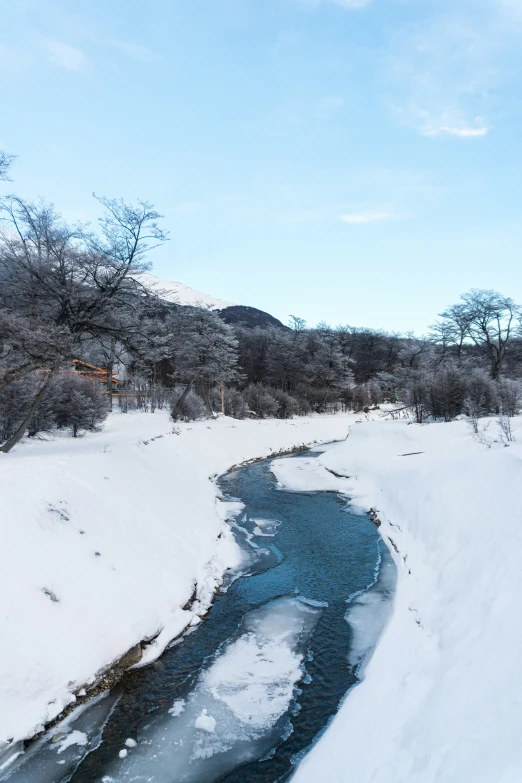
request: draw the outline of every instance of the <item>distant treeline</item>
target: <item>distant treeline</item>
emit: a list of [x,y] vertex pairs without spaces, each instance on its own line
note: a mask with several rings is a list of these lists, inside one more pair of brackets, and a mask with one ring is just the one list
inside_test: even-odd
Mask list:
[[[511,415],[519,409],[522,345],[519,307],[509,298],[492,291],[472,290],[442,314],[424,338],[349,326],[308,328],[304,320],[292,316],[288,326],[250,327],[240,322],[227,325],[218,312],[170,303],[141,283],[140,275],[148,269],[148,252],[168,238],[158,223],[161,216],[147,203],[128,204],[118,199],[97,198],[103,213],[96,230],[89,226],[70,225],[46,202],[33,203],[12,195],[0,200],[0,450],[8,452],[23,435],[68,427],[75,437],[81,430],[97,428],[103,421],[113,400],[113,373],[117,368],[123,381],[119,398],[122,411],[170,406],[174,419],[196,419],[222,412],[235,417],[288,417],[315,412],[368,409],[384,402],[413,411],[419,422],[431,417],[449,420],[462,413],[475,417],[492,413]],[[105,370],[106,385],[73,371],[73,359],[91,362]],[[6,179],[11,159],[0,153],[0,177]]]

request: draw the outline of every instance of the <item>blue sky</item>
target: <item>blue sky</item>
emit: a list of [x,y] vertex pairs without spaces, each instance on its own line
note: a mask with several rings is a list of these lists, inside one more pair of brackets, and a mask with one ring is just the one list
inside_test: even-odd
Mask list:
[[97,212],[91,193],[151,200],[164,215],[172,240],[153,255],[154,273],[231,301],[256,306],[285,320],[291,312],[314,324],[320,320],[423,333],[439,311],[471,287],[495,288],[522,302],[521,242],[522,170],[522,0],[149,0],[78,0],[62,1],[0,0],[0,68],[2,72],[0,147],[19,156],[8,188],[28,198],[44,195],[69,219],[96,220]]

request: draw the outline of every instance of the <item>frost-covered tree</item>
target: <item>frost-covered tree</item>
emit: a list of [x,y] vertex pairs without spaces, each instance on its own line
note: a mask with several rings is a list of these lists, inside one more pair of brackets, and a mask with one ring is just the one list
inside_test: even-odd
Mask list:
[[193,388],[202,395],[209,412],[213,412],[210,397],[210,390],[217,384],[228,384],[238,379],[237,360],[237,341],[231,327],[224,323],[216,313],[205,309],[189,307],[179,307],[169,319],[165,353],[172,367],[171,376],[176,383],[183,387],[183,392],[172,411],[173,419],[177,417],[186,397]]
[[[0,200],[0,390],[36,369],[47,372],[48,377],[29,406],[26,419],[30,419],[59,367],[80,353],[86,339],[96,339],[109,345],[124,341],[139,325],[138,313],[148,295],[135,276],[147,267],[145,255],[151,246],[167,238],[157,224],[158,214],[145,201],[133,206],[117,200],[98,199],[105,209],[98,232],[88,231],[86,227],[67,225],[50,204],[27,202],[15,195]],[[4,443],[3,450],[8,451],[16,440]],[[111,368],[111,355],[106,363]]]
[[507,352],[513,339],[520,334],[521,309],[512,299],[492,290],[473,289],[467,293],[462,295],[460,303],[449,308],[441,314],[445,330],[453,333],[458,355],[460,361],[466,341],[474,345],[488,361],[491,375],[495,381],[500,377]]
[[9,154],[4,151],[0,150],[0,181],[9,181],[10,178],[9,175],[10,168],[14,160],[15,156]]
[[353,384],[354,376],[351,367],[353,361],[342,353],[336,333],[325,324],[321,324],[309,334],[307,344],[308,361],[306,367],[306,373],[311,386],[314,390],[314,407],[318,412],[326,410],[327,404],[339,400],[345,390]]
[[266,357],[266,371],[264,381],[275,388],[291,393],[302,380],[307,371],[306,364],[306,333],[300,327],[294,330],[282,331],[272,331],[271,340],[267,348]]

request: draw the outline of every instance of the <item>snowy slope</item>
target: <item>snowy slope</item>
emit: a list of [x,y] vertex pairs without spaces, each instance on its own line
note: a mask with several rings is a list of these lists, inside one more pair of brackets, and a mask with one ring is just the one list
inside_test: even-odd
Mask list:
[[151,289],[160,295],[162,299],[172,302],[184,305],[207,307],[210,309],[221,309],[233,306],[233,303],[218,299],[207,294],[203,293],[177,282],[163,280],[150,274],[142,274],[139,278],[143,285]]
[[[42,723],[53,718],[72,700],[72,695],[100,669],[113,662],[140,640],[164,630],[147,659],[160,653],[168,641],[205,610],[226,566],[235,564],[238,552],[224,521],[230,505],[216,500],[216,486],[209,478],[242,461],[302,444],[345,437],[350,417],[341,416],[304,418],[293,421],[237,421],[226,418],[179,426],[174,433],[166,412],[151,414],[111,414],[103,431],[80,438],[61,437],[47,441],[23,441],[10,455],[0,455],[0,593],[3,599],[0,614],[0,742],[32,735]],[[191,596],[197,581],[199,601],[188,611],[182,609]]]
[[[326,451],[317,467],[302,461],[278,460],[273,467],[279,481],[291,488],[333,489],[333,478],[326,468],[352,478],[340,480],[338,488],[352,496],[356,505],[378,508],[382,532],[396,560],[399,573],[394,614],[365,673],[364,682],[349,694],[333,723],[298,769],[294,783],[406,783],[519,783],[522,779],[522,686],[520,604],[522,589],[522,445],[493,443],[489,449],[473,441],[466,421],[421,426],[404,422],[376,421],[353,426],[348,440]],[[517,419],[518,443],[522,443],[522,420]],[[493,420],[487,433],[493,438],[498,430]]]

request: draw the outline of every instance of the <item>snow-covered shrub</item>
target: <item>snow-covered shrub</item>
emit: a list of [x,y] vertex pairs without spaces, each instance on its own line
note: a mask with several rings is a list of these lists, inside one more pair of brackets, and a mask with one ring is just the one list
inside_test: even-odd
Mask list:
[[360,412],[366,408],[370,408],[372,404],[372,400],[368,384],[359,384],[353,388],[352,402],[353,410],[356,412]]
[[279,408],[277,413],[277,417],[283,419],[288,419],[301,414],[301,407],[297,399],[282,390],[271,388],[269,392],[279,405]]
[[[67,374],[56,376],[52,381],[47,392],[36,409],[27,429],[29,436],[34,436],[41,432],[48,432],[56,428],[70,428],[75,438],[81,430],[95,430],[105,419],[109,410],[107,396],[103,388],[97,381],[86,379],[79,374]],[[0,396],[0,441],[5,441],[14,433],[26,416],[32,400],[43,382],[42,373],[36,372],[26,376],[21,380],[9,385]]]
[[451,363],[440,368],[424,382],[427,387],[429,395],[428,412],[431,417],[449,422],[462,412],[467,390],[466,377],[462,371]]
[[270,418],[277,417],[280,406],[280,404],[269,390],[258,384],[252,384],[245,389],[243,394],[250,410],[259,418]]
[[402,398],[403,392],[403,384],[398,374],[387,372],[377,372],[375,379],[372,383],[378,386],[379,392],[379,400],[378,405],[382,402],[391,402],[396,403]]
[[136,399],[134,394],[125,393],[117,395],[117,402],[119,410],[123,413],[128,413],[129,411],[133,411],[137,409]]
[[485,370],[481,368],[465,369],[466,392],[465,407],[466,412],[471,409],[479,416],[483,416],[495,411],[498,406],[498,385],[491,378],[489,373]]
[[373,406],[379,405],[383,400],[383,396],[382,391],[380,385],[375,381],[370,382],[368,387],[369,391],[370,398]]
[[498,392],[501,412],[503,416],[512,417],[518,415],[522,407],[522,385],[519,380],[503,379],[498,384]]
[[78,375],[66,374],[58,378],[51,392],[52,409],[55,419],[56,426],[60,428],[70,428],[75,438],[81,430],[95,431],[102,424],[109,412],[109,402],[105,391],[99,382]]
[[415,418],[416,423],[423,423],[429,417],[431,408],[431,398],[429,382],[424,374],[415,372],[410,378],[406,386],[406,402],[408,406],[412,408]]
[[167,408],[170,402],[171,390],[160,384],[151,384],[149,393],[150,395],[150,410],[153,412],[158,409],[162,409]]
[[172,390],[171,401],[171,415],[174,421],[178,420],[185,421],[192,421],[207,418],[209,414],[202,398],[192,389],[186,393],[181,403],[178,401],[183,397],[184,391],[181,387],[176,387]]
[[[247,417],[249,413],[248,405],[242,394],[236,389],[225,389],[225,415],[228,416],[239,419],[243,419]],[[218,397],[217,403],[214,407],[219,410],[221,409],[221,394],[219,389],[215,389],[216,397]]]

